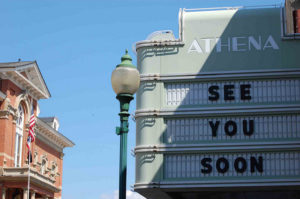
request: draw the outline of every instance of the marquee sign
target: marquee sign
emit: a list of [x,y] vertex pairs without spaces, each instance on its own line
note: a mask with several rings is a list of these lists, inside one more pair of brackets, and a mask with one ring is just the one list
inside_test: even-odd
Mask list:
[[273,142],[277,140],[300,140],[300,114],[282,114],[278,115],[248,116],[235,116],[213,117],[203,117],[199,118],[195,117],[183,118],[171,118],[165,119],[166,126],[166,130],[164,138],[166,143],[172,144],[179,143],[210,143],[215,141],[219,143],[226,142],[239,142],[258,141]]
[[[276,115],[272,114],[257,115],[253,113],[248,116],[228,116],[216,117],[209,114],[199,117],[196,116],[183,118],[182,117],[168,118],[164,120],[166,127],[164,138],[165,143],[170,144],[183,144],[195,147],[199,144],[205,144],[206,147],[212,142],[216,148],[220,144],[227,143],[227,147],[231,143],[236,145],[237,142],[254,144],[259,142],[270,143],[281,141],[300,141],[300,114],[292,114],[288,113]],[[220,151],[213,153],[204,153],[198,148],[194,154],[168,154],[164,155],[164,170],[165,178],[169,180],[174,179],[191,180],[195,178],[205,177],[207,181],[211,177],[235,177],[243,178],[247,176],[248,180],[256,176],[264,177],[285,176],[300,176],[300,167],[298,162],[300,159],[300,152],[274,152],[263,152],[258,149],[254,154],[250,149],[244,148],[241,145],[240,149],[247,150],[251,152],[243,153],[238,152],[220,153]],[[205,82],[173,83],[165,83],[166,106],[171,106],[178,105],[183,107],[192,105],[197,106],[233,106],[237,104],[244,104],[251,105],[279,103],[283,104],[296,103],[300,101],[300,79],[288,79],[283,79],[216,81]]]
[[186,83],[166,83],[166,105],[200,105],[223,104],[252,103],[252,104],[263,103],[279,103],[300,102],[300,79],[282,79],[278,80],[274,79],[272,80],[259,80],[229,81],[204,82]]
[[300,176],[300,151],[296,152],[260,152],[252,153],[254,152],[246,153],[219,153],[197,154],[165,155],[164,159],[165,161],[164,168],[165,174],[165,178],[169,180],[172,179],[178,179],[191,180],[196,178],[205,177],[209,179],[213,177],[225,178],[243,178],[247,177],[249,179],[256,177],[266,178],[269,177],[293,177]]

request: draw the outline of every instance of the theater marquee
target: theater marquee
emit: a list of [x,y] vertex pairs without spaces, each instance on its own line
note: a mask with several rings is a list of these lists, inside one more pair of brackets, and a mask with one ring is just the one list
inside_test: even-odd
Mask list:
[[175,197],[192,199],[199,198],[198,193],[205,191],[241,191],[277,189],[286,190],[299,190],[300,184],[300,67],[299,56],[300,48],[299,41],[292,40],[286,41],[281,38],[280,8],[246,10],[231,9],[208,11],[182,11],[179,15],[180,38],[176,41],[170,32],[163,32],[137,44],[138,67],[141,74],[141,85],[137,95],[136,126],[136,180],[134,189],[148,198],[168,198],[168,194]]

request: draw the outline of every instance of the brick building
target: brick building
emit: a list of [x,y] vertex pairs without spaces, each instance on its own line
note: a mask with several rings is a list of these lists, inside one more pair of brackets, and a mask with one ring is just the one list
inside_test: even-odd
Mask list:
[[[27,199],[28,195],[27,187],[29,174],[30,172],[30,199],[41,198],[57,199],[61,197],[62,184],[63,150],[66,147],[71,147],[75,144],[59,132],[58,133],[59,123],[57,117],[48,117],[46,118],[38,117],[40,111],[38,103],[38,99],[46,99],[51,96],[36,62],[21,62],[0,63],[0,191],[0,199]],[[29,173],[28,163],[28,150],[26,146],[29,128],[29,120],[32,110],[36,118],[35,132],[36,136],[35,142],[31,144],[32,157],[32,161]]]

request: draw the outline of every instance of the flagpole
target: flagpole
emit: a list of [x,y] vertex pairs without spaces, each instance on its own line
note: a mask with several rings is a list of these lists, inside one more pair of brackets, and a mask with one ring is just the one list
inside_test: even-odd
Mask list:
[[28,185],[27,189],[28,189],[27,199],[29,199],[30,195],[30,169],[31,157],[32,159],[31,154],[31,143],[34,142],[35,138],[34,131],[35,121],[36,123],[35,119],[34,112],[33,102],[32,104],[32,107],[31,114],[29,122],[29,133],[27,142],[28,152]]
[[29,148],[28,155],[28,185],[27,189],[28,189],[27,199],[29,199],[30,193],[30,163],[31,159],[30,161],[31,156],[30,158],[31,154],[30,156],[30,150]]

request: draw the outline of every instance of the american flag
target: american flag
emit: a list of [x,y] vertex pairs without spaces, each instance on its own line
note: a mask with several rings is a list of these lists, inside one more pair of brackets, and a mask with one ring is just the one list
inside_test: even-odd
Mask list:
[[34,142],[35,138],[34,128],[36,121],[34,114],[33,107],[32,105],[32,109],[29,123],[29,132],[27,140],[27,147],[30,152],[31,141],[32,142]]

